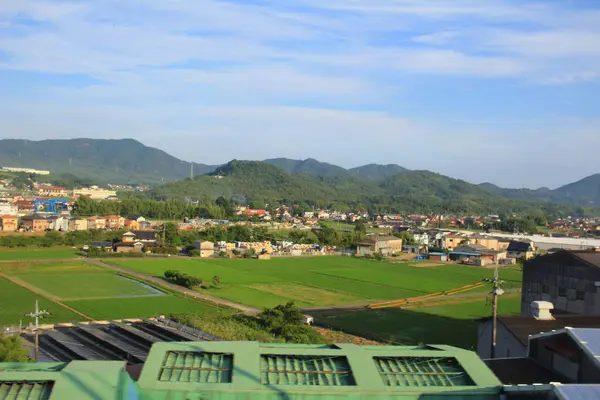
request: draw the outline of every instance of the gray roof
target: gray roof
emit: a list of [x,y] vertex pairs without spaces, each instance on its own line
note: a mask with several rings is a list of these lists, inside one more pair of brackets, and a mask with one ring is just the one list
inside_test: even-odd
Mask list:
[[581,400],[600,399],[600,384],[569,384],[565,385],[556,385],[554,390],[556,395],[559,400]]

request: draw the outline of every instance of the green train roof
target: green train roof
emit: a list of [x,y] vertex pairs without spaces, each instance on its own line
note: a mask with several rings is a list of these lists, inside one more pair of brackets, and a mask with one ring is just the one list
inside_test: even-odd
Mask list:
[[499,399],[502,386],[500,382],[475,353],[450,346],[359,346],[351,344],[321,345],[267,344],[255,342],[201,342],[159,343],[154,344],[144,365],[138,382],[133,382],[125,370],[125,363],[116,361],[73,361],[69,363],[0,363],[0,400],[33,400],[92,399],[97,400],[128,399],[160,400],[209,399],[282,399],[342,398],[349,399]]

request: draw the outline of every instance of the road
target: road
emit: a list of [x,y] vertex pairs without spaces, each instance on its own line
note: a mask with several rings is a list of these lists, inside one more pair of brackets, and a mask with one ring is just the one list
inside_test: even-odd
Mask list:
[[96,259],[85,259],[84,261],[93,265],[104,268],[110,269],[117,272],[144,280],[165,288],[178,292],[184,296],[214,303],[242,311],[245,315],[255,315],[261,311],[256,308],[247,306],[226,300],[200,293],[183,287],[178,285],[172,284],[160,278],[144,273],[112,265]]

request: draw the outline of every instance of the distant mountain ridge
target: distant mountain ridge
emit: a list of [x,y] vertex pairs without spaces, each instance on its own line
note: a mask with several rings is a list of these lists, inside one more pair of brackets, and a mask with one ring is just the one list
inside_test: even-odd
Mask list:
[[[246,197],[282,198],[288,197],[291,202],[295,196],[304,196],[313,192],[334,201],[349,199],[358,203],[366,199],[381,196],[416,204],[420,198],[428,198],[431,204],[450,201],[457,202],[494,204],[495,198],[513,200],[543,205],[549,202],[588,207],[600,207],[600,174],[596,174],[553,190],[546,188],[534,189],[507,189],[488,183],[477,185],[427,171],[412,171],[395,164],[382,165],[372,164],[347,169],[310,158],[303,160],[277,158],[260,161],[244,161],[234,160],[221,166],[193,163],[194,180],[180,181],[190,177],[190,163],[176,158],[161,150],[147,146],[133,139],[80,139],[35,141],[16,139],[0,139],[0,166],[21,167],[50,170],[54,174],[69,174],[98,183],[133,183],[158,185],[178,181],[174,186],[164,185],[156,191],[165,197],[179,196],[183,192],[192,196],[234,193]],[[221,174],[225,177],[219,182],[213,177],[206,174]],[[181,193],[172,193],[171,187],[177,187]],[[249,188],[247,182],[253,182],[255,188]]]
[[[156,184],[183,179],[190,176],[191,168],[189,163],[176,158],[159,149],[148,147],[133,139],[80,139],[35,141],[16,139],[5,139],[0,141],[0,166],[32,168],[44,170],[50,170],[53,174],[72,173],[82,178],[91,179],[99,183],[117,183],[122,184],[133,183]],[[193,163],[194,174],[203,174],[214,170],[215,166]]]

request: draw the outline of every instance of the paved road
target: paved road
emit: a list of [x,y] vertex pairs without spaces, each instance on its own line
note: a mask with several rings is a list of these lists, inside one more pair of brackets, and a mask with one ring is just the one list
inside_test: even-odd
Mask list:
[[93,265],[105,268],[141,279],[178,292],[187,297],[195,298],[236,309],[241,311],[248,315],[255,315],[261,311],[256,308],[247,306],[211,296],[207,295],[167,282],[160,278],[144,273],[112,265],[96,259],[85,259],[85,261]]

